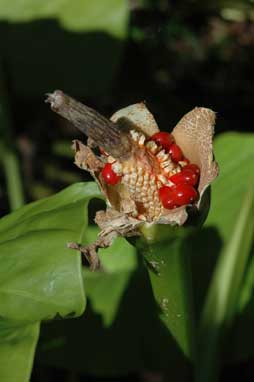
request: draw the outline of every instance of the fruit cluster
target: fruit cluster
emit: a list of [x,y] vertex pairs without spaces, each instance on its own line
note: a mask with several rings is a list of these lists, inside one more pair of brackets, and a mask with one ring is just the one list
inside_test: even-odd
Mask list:
[[[167,209],[172,209],[193,203],[198,199],[198,193],[196,189],[198,185],[200,173],[199,167],[195,164],[191,164],[188,159],[184,157],[181,148],[176,144],[172,135],[167,132],[158,132],[151,137],[144,143],[147,148],[151,146],[151,142],[154,142],[161,152],[169,157],[175,167],[175,171],[167,172],[166,184],[160,184],[158,191],[160,201],[163,207]],[[107,184],[115,185],[121,181],[122,176],[118,174],[114,171],[113,163],[106,163],[101,173],[104,180]],[[161,179],[161,174],[159,174],[157,179]],[[102,151],[103,156],[108,154]],[[157,158],[159,157],[157,153]]]

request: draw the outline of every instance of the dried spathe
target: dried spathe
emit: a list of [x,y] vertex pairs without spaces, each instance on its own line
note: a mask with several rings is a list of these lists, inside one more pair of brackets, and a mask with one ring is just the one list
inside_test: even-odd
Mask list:
[[[213,111],[203,108],[196,108],[186,115],[172,131],[172,136],[168,133],[161,135],[154,119],[144,104],[137,104],[117,112],[111,119],[130,127],[129,133],[132,140],[132,156],[125,160],[116,159],[103,151],[99,158],[94,154],[94,163],[100,162],[96,169],[85,160],[80,167],[85,168],[94,176],[106,198],[108,202],[108,211],[117,211],[117,221],[110,213],[110,220],[106,219],[107,213],[100,213],[95,219],[102,230],[100,237],[101,241],[114,231],[116,235],[137,235],[139,226],[145,223],[183,225],[188,217],[186,207],[199,208],[201,198],[205,189],[218,174],[218,167],[213,158],[212,143],[215,115]],[[82,152],[87,150],[86,146],[77,141],[75,145],[76,157],[76,163]],[[108,182],[104,173],[106,168],[108,177],[113,180]],[[174,155],[170,152],[172,144]],[[105,228],[105,221],[107,221],[107,232]],[[141,125],[143,116],[145,123]]]
[[[72,121],[68,107],[74,103],[74,124],[83,131],[96,143],[96,131],[98,131],[98,138],[97,142],[100,147],[101,155],[95,155],[93,149],[78,141],[74,141],[75,163],[81,168],[89,171],[98,184],[107,201],[107,210],[98,212],[96,216],[96,223],[101,227],[101,232],[96,242],[91,246],[85,249],[86,253],[93,252],[93,257],[97,248],[108,246],[117,235],[129,236],[139,234],[139,226],[145,224],[160,224],[183,225],[188,217],[187,208],[198,210],[202,204],[202,198],[206,189],[218,173],[218,166],[214,160],[212,142],[214,130],[215,114],[212,110],[198,107],[185,115],[171,132],[160,132],[154,118],[143,103],[136,104],[120,110],[114,114],[108,124],[105,118],[100,116],[95,111],[96,121],[93,131],[92,109],[85,107],[89,113],[89,129],[83,128],[80,119],[82,112],[82,104],[75,105],[75,101],[57,90],[47,99],[51,104],[52,109]],[[114,144],[110,141],[111,127],[112,123]],[[104,144],[103,134],[107,136]],[[100,128],[99,120],[104,125]],[[54,104],[56,95],[58,102]],[[92,130],[92,137],[88,134]],[[58,99],[62,97],[61,104]]]

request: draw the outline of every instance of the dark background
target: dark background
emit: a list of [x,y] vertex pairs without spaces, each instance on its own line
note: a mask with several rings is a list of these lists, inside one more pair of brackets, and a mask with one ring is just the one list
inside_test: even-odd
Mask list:
[[[70,147],[71,139],[83,137],[73,127],[52,113],[44,102],[46,93],[59,88],[109,117],[112,113],[120,108],[144,100],[155,117],[161,130],[171,130],[180,118],[195,106],[206,106],[217,112],[216,135],[231,130],[244,132],[253,131],[254,87],[254,1],[155,1],[130,1],[125,35],[120,38],[102,30],[72,32],[62,28],[57,20],[47,19],[10,23],[7,19],[0,22],[1,99],[5,107],[6,129],[1,125],[1,138],[5,145],[17,158],[25,201],[29,202],[53,194],[71,183],[89,179],[87,175],[74,168]],[[36,364],[32,381],[79,381],[79,375],[40,366]],[[0,174],[0,214],[4,215],[10,211],[10,197],[3,170]],[[250,373],[246,380],[253,377],[249,363],[225,370],[226,376],[239,375],[243,372]],[[128,380],[160,381],[156,375],[137,377],[129,376]],[[87,377],[89,381],[107,380]]]

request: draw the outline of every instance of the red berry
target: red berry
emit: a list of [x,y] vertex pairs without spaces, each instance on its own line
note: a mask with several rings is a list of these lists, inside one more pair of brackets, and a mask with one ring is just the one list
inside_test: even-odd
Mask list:
[[182,168],[185,170],[191,170],[197,174],[198,175],[200,174],[200,170],[198,166],[195,164],[188,164]]
[[192,203],[198,198],[198,194],[197,192],[191,185],[187,184],[178,184],[178,185],[171,187],[164,186],[159,189],[159,196],[162,204],[164,208],[169,209],[171,209]]
[[194,202],[198,198],[198,194],[197,192],[191,185],[183,183],[184,184],[179,184],[174,187],[173,186],[173,190],[174,202],[175,202],[177,206],[181,206],[189,204]]
[[102,170],[101,174],[104,180],[107,184],[114,185],[118,183],[120,181],[121,177],[122,176],[119,176],[114,172],[112,168],[112,164],[111,163],[107,163]]
[[174,199],[175,199],[174,194],[172,191],[172,187],[171,187],[164,186],[159,189],[159,196],[162,204],[164,208],[169,209],[173,209],[177,207],[177,206]]
[[178,162],[181,161],[181,160],[183,156],[182,152],[179,146],[173,143],[170,147],[169,152],[171,157],[174,162]]
[[174,141],[173,137],[170,133],[166,132],[159,132],[152,135],[153,136],[149,139],[155,141],[156,143],[166,150],[169,151],[171,145]]
[[199,175],[191,169],[185,167],[188,167],[186,166],[185,166],[182,171],[171,176],[169,179],[171,181],[175,184],[180,184],[185,183],[190,185],[195,186],[198,182]]

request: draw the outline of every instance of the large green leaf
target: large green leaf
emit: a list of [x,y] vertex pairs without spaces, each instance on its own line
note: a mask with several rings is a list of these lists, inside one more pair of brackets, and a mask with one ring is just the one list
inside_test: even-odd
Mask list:
[[245,197],[244,201],[241,206],[234,228],[231,232],[231,237],[219,259],[210,285],[208,295],[206,299],[203,313],[201,319],[199,356],[197,366],[197,381],[215,381],[219,377],[216,375],[219,356],[219,345],[223,328],[228,327],[231,323],[237,311],[246,269],[248,262],[250,251],[254,236],[254,193],[252,185]]
[[231,237],[233,228],[238,216],[243,198],[249,186],[251,176],[254,177],[254,134],[226,133],[217,137],[215,141],[215,155],[220,167],[220,173],[218,177],[214,182],[212,186],[212,202],[210,212],[205,226],[215,226],[224,243]]
[[[218,136],[215,140],[215,155],[220,167],[220,172],[219,176],[212,185],[212,195],[210,213],[203,229],[190,237],[187,243],[192,262],[195,302],[197,314],[200,315],[208,288],[216,262],[231,240],[235,224],[239,218],[243,199],[250,184],[253,185],[254,163],[254,134],[248,134],[232,133],[230,132]],[[253,307],[254,300],[253,299],[254,281],[252,276],[253,272],[253,268],[251,264],[245,270],[246,276],[244,276],[236,303],[239,306],[234,308],[238,310],[238,317],[231,335],[231,341],[235,344],[227,351],[227,359],[245,359],[254,354],[253,339],[251,335],[254,320]],[[221,272],[222,283],[224,278],[224,273]]]
[[76,31],[103,31],[119,38],[124,36],[126,32],[128,13],[128,3],[124,0],[71,0],[46,0],[42,1],[34,0],[27,0],[23,1],[17,0],[10,2],[6,0],[0,0],[0,19],[7,20],[13,22],[25,22],[45,18],[57,18],[64,27]]
[[[210,211],[208,217],[202,230],[191,237],[187,242],[188,248],[192,261],[192,266],[196,306],[198,314],[200,313],[214,266],[223,246],[227,244],[231,237],[234,225],[238,217],[242,201],[250,183],[250,178],[254,172],[254,134],[243,134],[230,132],[218,136],[215,140],[215,155],[220,167],[220,172],[218,178],[212,183],[212,193]],[[243,304],[239,301],[239,308]],[[248,288],[252,288],[248,280],[249,285]],[[252,297],[249,292],[249,297]]]
[[[86,229],[87,223],[87,206],[91,197],[102,197],[95,183],[78,183],[53,196],[28,205],[5,217],[0,220],[0,354],[6,358],[13,348],[13,357],[17,359],[20,370],[28,370],[28,363],[31,368],[31,357],[37,337],[38,327],[38,322],[56,317],[68,317],[79,316],[84,310],[86,301],[85,297],[80,254],[67,248],[66,243],[70,241],[80,241]],[[14,377],[8,363],[4,363],[0,371],[0,380],[11,381]],[[10,374],[10,379],[2,377]]]
[[[212,201],[210,213],[206,222],[207,227],[214,227],[221,242],[221,246],[226,245],[231,239],[232,231],[239,216],[243,198],[251,184],[254,188],[254,134],[226,133],[215,139],[215,150],[216,158],[220,166],[220,175],[213,184]],[[248,302],[248,298],[253,299],[254,280],[250,277],[246,277],[247,286],[243,285],[242,290],[243,296],[240,296],[238,303],[240,310],[244,308]],[[211,246],[213,246],[212,239]],[[243,303],[243,298],[245,302]]]

